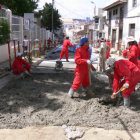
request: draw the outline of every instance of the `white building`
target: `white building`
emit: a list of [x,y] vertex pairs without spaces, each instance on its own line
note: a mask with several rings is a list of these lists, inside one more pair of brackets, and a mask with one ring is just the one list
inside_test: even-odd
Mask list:
[[[126,38],[129,36],[134,36],[137,41],[139,41],[140,36],[139,31],[140,33],[140,23],[139,25],[140,19],[140,9],[139,11],[140,5],[140,0],[114,0],[113,2],[109,4],[103,9],[107,11],[107,18],[106,22],[108,26],[108,38],[110,38],[112,43],[112,47],[118,50],[122,44],[123,49],[125,44],[125,47],[127,43]],[[121,45],[119,45],[120,43]]]
[[123,39],[125,42],[126,37],[130,36],[134,36],[137,41],[139,42],[140,40],[140,0],[128,0],[127,4],[124,11],[124,17],[123,32]]
[[70,40],[73,42],[75,42],[75,34],[80,31],[83,30],[84,30],[85,21],[76,19],[61,19],[63,23],[63,27],[65,36],[69,36]]
[[96,13],[94,17],[93,16],[94,20],[94,29],[93,34],[94,42],[95,42],[101,38],[104,38],[105,36],[105,32],[104,27],[105,29],[104,18],[105,14],[102,8],[98,8],[96,11]]

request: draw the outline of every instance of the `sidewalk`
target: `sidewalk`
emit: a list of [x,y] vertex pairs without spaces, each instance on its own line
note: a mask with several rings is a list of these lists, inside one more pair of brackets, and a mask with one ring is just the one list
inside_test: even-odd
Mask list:
[[[58,126],[47,126],[49,127],[41,126],[37,126],[35,127],[29,127],[22,129],[6,129],[0,130],[0,139],[3,140],[68,140],[66,137],[65,133],[62,127]],[[134,133],[126,131],[112,130],[105,130],[101,128],[100,128],[81,127],[79,128],[81,129],[85,132],[82,138],[77,138],[77,140],[139,140],[140,136],[140,133]]]

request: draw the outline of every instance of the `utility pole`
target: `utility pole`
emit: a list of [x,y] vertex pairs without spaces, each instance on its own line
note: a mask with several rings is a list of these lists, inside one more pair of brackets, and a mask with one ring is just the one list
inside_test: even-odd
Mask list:
[[54,30],[53,25],[53,10],[54,4],[54,0],[52,0],[52,43],[52,45],[54,41],[53,40],[54,40],[53,37]]

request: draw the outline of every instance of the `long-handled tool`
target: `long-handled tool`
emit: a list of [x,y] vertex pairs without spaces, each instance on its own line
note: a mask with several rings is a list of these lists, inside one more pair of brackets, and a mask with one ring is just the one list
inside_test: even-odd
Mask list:
[[115,98],[116,95],[121,92],[125,90],[127,88],[121,87],[117,92],[111,95],[112,100],[114,98]]
[[91,78],[91,66],[92,65],[88,66],[89,74],[89,85],[91,86],[92,85]]

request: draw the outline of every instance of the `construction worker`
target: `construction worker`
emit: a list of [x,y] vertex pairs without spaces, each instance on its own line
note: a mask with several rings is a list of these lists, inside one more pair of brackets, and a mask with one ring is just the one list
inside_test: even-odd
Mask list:
[[101,38],[100,42],[101,41],[99,55],[99,71],[105,71],[105,64],[107,51],[109,50],[109,47],[105,42],[104,38]]
[[29,45],[29,40],[28,40],[26,35],[24,36],[23,45],[23,54],[24,52],[26,56],[27,54],[27,53]]
[[133,62],[134,64],[138,66],[138,63],[139,51],[138,45],[134,38],[134,37],[131,36],[127,38],[129,47],[129,56],[128,57],[129,61]]
[[30,70],[31,72],[31,67],[26,61],[22,59],[22,53],[17,53],[17,56],[13,63],[13,67],[12,65],[13,69],[13,73],[16,75],[19,75],[24,78],[24,76],[25,74],[31,76]]
[[94,95],[90,89],[89,88],[89,68],[95,68],[92,65],[92,60],[90,60],[89,43],[88,38],[82,38],[81,41],[80,47],[76,50],[75,55],[75,61],[76,65],[75,72],[75,77],[72,85],[68,93],[69,96],[72,97],[73,97],[74,91],[78,90],[81,84],[85,93],[91,96],[95,96]]
[[140,41],[138,44],[139,51],[139,55],[138,60],[140,60]]
[[69,57],[68,52],[68,48],[69,46],[74,47],[76,46],[74,44],[73,46],[69,40],[69,36],[68,38],[67,36],[63,43],[63,45],[59,59],[60,61],[62,59],[64,54],[65,54],[66,60],[68,62],[69,62],[68,57]]
[[50,38],[47,40],[47,45],[49,49],[50,47],[52,42]]
[[107,39],[106,43],[109,47],[108,51],[106,53],[106,61],[110,56],[111,44],[109,39]]
[[122,91],[122,95],[124,100],[124,106],[129,107],[130,105],[130,97],[131,93],[135,90],[135,87],[140,80],[140,69],[133,63],[128,60],[120,60],[116,61],[115,59],[110,57],[111,58],[108,58],[106,62],[107,66],[113,69],[114,71],[113,89],[113,93],[111,97],[113,100],[116,96],[116,94],[117,90],[118,90],[123,87],[125,90]]

